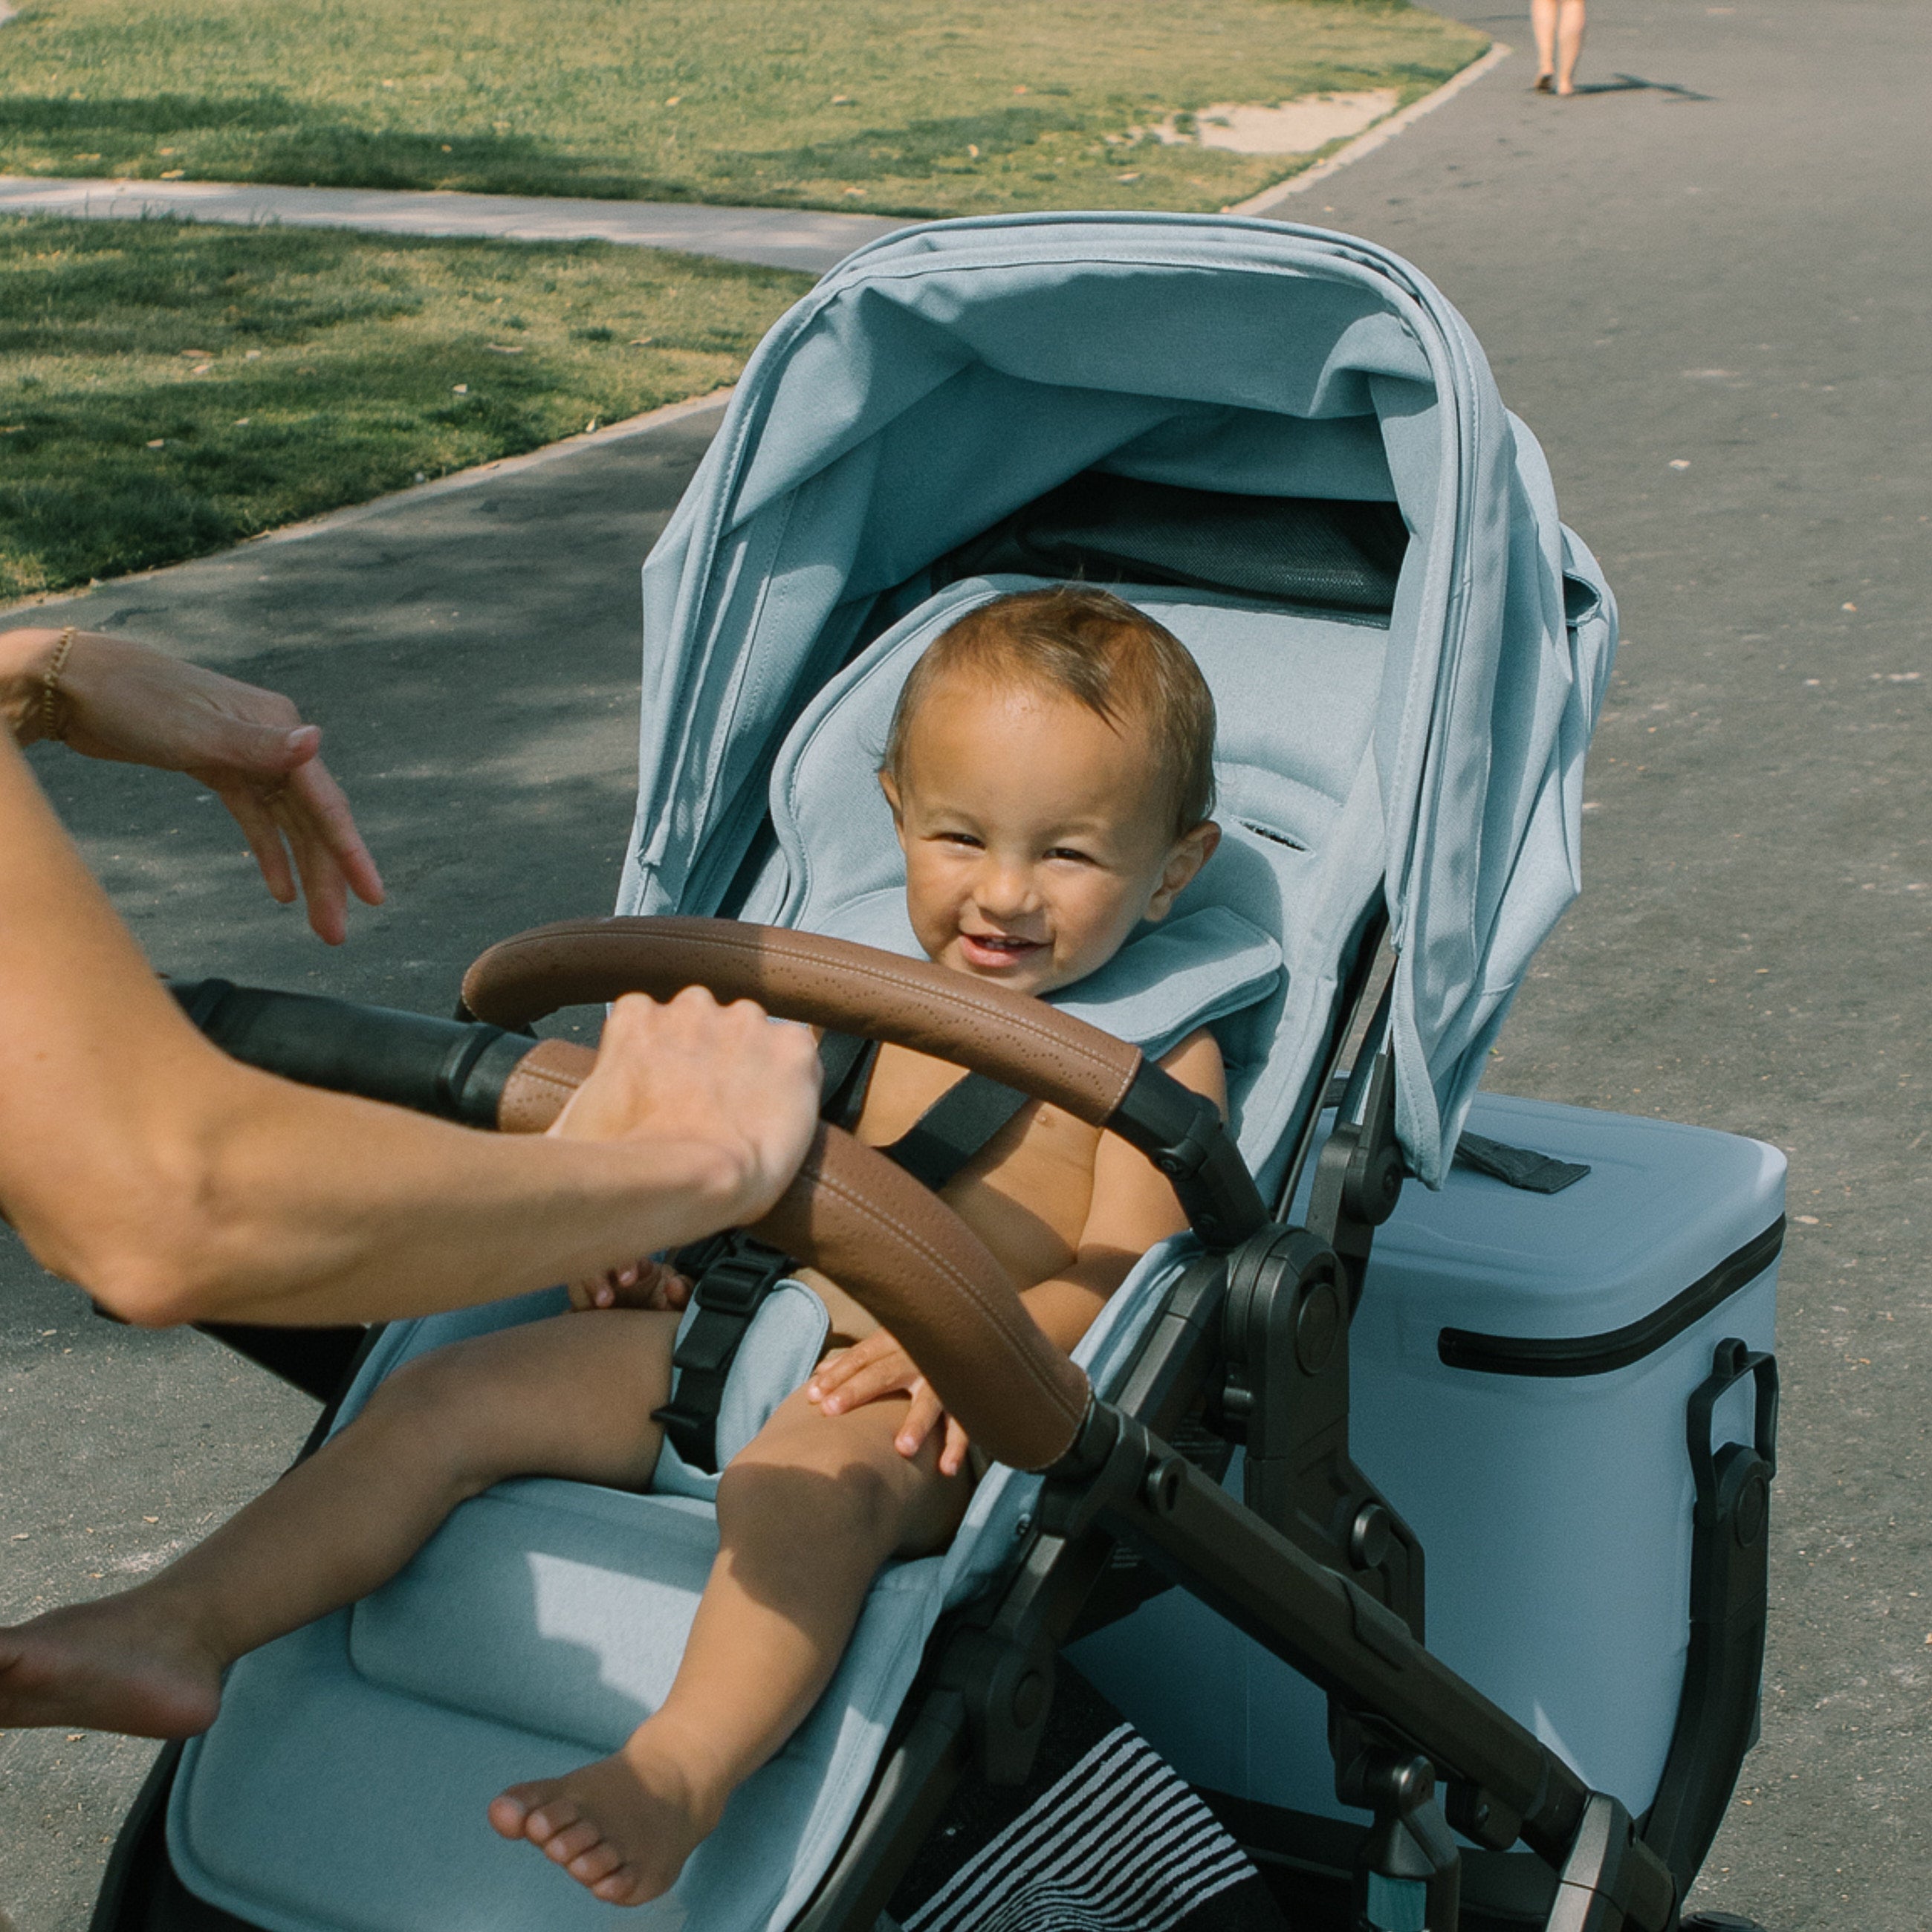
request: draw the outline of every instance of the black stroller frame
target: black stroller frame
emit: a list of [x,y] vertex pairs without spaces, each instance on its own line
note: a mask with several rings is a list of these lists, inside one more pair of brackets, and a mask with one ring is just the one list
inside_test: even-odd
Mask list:
[[[794,1932],[874,1932],[896,1886],[961,1780],[1024,1783],[1046,1728],[1058,1648],[1172,1584],[1194,1594],[1327,1692],[1338,1797],[1372,1815],[1366,1829],[1214,1793],[1204,1794],[1299,1924],[1374,1932],[1544,1927],[1546,1932],[1672,1932],[1726,1808],[1755,1727],[1766,1623],[1768,1492],[1774,1465],[1777,1377],[1772,1358],[1725,1341],[1686,1418],[1696,1491],[1690,1650],[1674,1736],[1654,1801],[1636,1820],[1426,1648],[1424,1553],[1414,1534],[1349,1457],[1349,1328],[1374,1237],[1401,1192],[1386,982],[1347,1073],[1336,1070],[1372,990],[1382,917],[1360,933],[1317,1084],[1272,1215],[1212,1111],[1178,1106],[1165,1079],[1137,1082],[1114,1125],[1169,1174],[1201,1243],[1147,1333],[1116,1398],[1095,1402],[1072,1447],[1050,1470],[1008,1582],[940,1622],[854,1827]],[[231,1052],[292,1076],[482,1123],[530,1036],[304,996],[256,992],[217,980],[176,989],[191,1016]],[[93,1932],[248,1932],[243,1922],[188,1894],[169,1866],[160,1831],[178,1747],[160,1759],[122,1832],[92,1920]],[[377,1330],[218,1327],[207,1332],[325,1402],[313,1448]],[[1756,1381],[1756,1441],[1710,1450],[1712,1407],[1744,1376]],[[1298,1226],[1282,1220],[1310,1160],[1316,1162],[1308,1214]],[[1237,1443],[1246,1452],[1241,1501],[1220,1481]]]
[[[1576,1932],[1671,1928],[1728,1805],[1742,1759],[1755,1738],[1766,1623],[1769,1484],[1774,1472],[1777,1383],[1772,1359],[1726,1341],[1686,1418],[1696,1492],[1689,1658],[1673,1738],[1655,1798],[1640,1821],[1436,1658],[1424,1646],[1424,1553],[1416,1537],[1348,1456],[1348,1332],[1376,1230],[1394,1210],[1404,1174],[1396,1138],[1386,986],[1352,1070],[1334,1072],[1382,930],[1379,920],[1364,937],[1328,1060],[1336,1119],[1319,1150],[1306,1224],[1270,1219],[1250,1188],[1208,1182],[1205,1215],[1231,1232],[1185,1270],[1142,1346],[1117,1400],[1097,1403],[1073,1450],[1048,1474],[1030,1546],[1006,1590],[944,1631],[858,1827],[796,1932],[869,1932],[956,1780],[970,1769],[990,1784],[1022,1782],[1046,1724],[1055,1650],[1072,1636],[1134,1606],[1103,1601],[1117,1545],[1203,1601],[1328,1692],[1338,1797],[1373,1816],[1366,1831],[1210,1792],[1209,1801],[1301,1923],[1384,1932],[1382,1885],[1425,1887],[1426,1932],[1450,1932],[1460,1924]],[[1710,1414],[1718,1396],[1747,1374],[1757,1380],[1757,1439],[1710,1451]],[[1305,1123],[1276,1211],[1285,1212],[1320,1131],[1317,1117]],[[1217,1480],[1234,1442],[1246,1448],[1242,1503]],[[1538,1858],[1500,1856],[1521,1840]]]

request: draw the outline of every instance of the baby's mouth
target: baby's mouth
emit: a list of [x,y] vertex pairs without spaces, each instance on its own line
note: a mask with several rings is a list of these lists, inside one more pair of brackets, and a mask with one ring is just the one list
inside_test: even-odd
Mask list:
[[960,950],[968,964],[984,970],[1008,969],[1030,960],[1046,950],[1045,943],[1000,934],[976,934],[962,931],[959,935]]

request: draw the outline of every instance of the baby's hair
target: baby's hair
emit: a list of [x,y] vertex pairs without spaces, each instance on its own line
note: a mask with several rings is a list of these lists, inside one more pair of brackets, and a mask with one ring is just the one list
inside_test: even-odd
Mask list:
[[954,674],[1027,683],[1072,698],[1118,731],[1129,722],[1144,728],[1174,802],[1176,837],[1207,819],[1214,804],[1214,752],[1216,721],[1212,695],[1190,652],[1165,626],[1105,590],[1069,584],[998,597],[969,612],[938,637],[915,664],[900,694],[880,769],[898,784],[911,722],[934,686]]

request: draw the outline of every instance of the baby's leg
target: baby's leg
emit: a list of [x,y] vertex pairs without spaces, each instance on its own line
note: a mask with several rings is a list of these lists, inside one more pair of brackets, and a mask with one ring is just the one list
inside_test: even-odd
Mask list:
[[53,1612],[0,1634],[0,1726],[68,1724],[164,1737],[204,1730],[219,1707],[220,1673],[241,1654],[371,1592],[400,1569],[458,1504],[508,1476],[547,1474],[641,1488],[654,1468],[661,1436],[649,1412],[666,1398],[676,1316],[655,1311],[610,1310],[546,1320],[453,1345],[414,1360],[381,1384],[356,1420],[195,1549],[148,1582],[118,1595]]
[[717,1498],[720,1545],[678,1673],[663,1705],[617,1754],[562,1778],[512,1787],[490,1807],[491,1823],[507,1838],[527,1837],[601,1898],[616,1904],[639,1904],[668,1890],[696,1845],[715,1826],[731,1792],[778,1750],[811,1709],[842,1656],[874,1575],[888,1557],[928,1553],[943,1546],[956,1527],[970,1491],[970,1478],[938,1475],[936,1438],[910,1460],[892,1444],[907,1406],[904,1398],[880,1400],[838,1417],[825,1417],[799,1392],[724,1472]]

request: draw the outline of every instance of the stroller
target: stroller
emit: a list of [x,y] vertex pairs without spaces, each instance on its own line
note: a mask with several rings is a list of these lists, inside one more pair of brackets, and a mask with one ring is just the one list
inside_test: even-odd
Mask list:
[[[120,1837],[95,1932],[468,1932],[683,1923],[716,1932],[1178,1924],[1245,1855],[1294,1924],[1393,1932],[1674,1927],[1754,1733],[1777,1407],[1771,1336],[1784,1170],[1774,1149],[1706,1130],[1475,1095],[1486,1058],[1532,954],[1577,889],[1582,762],[1615,650],[1614,606],[1464,322],[1414,269],[1364,242],[1256,220],[1144,214],[955,220],[893,236],[849,258],[772,331],[644,577],[646,664],[638,810],[617,918],[541,929],[484,955],[451,1023],[207,982],[178,993],[230,1051],[302,1077],[512,1129],[542,1125],[586,1056],[526,1029],[556,1008],[700,982],[834,1030],[913,1044],[1124,1135],[1170,1176],[1191,1229],[1147,1253],[1069,1362],[1031,1330],[976,1241],[910,1174],[830,1130],[760,1235],[836,1276],[896,1330],[995,1463],[949,1551],[882,1574],[832,1685],[784,1750],[740,1790],[668,1899],[624,1916],[483,1826],[491,1794],[614,1748],[663,1694],[712,1553],[714,1472],[814,1360],[824,1328],[761,1251],[732,1249],[686,1318],[676,1402],[690,1412],[646,1496],[529,1479],[471,1501],[385,1589],[243,1660],[212,1731],[162,1757]],[[904,926],[899,855],[872,777],[897,690],[922,650],[960,613],[1001,592],[1072,578],[1108,586],[1160,619],[1196,656],[1217,700],[1221,848],[1162,925],[1047,1003],[1019,1000],[926,963]],[[1024,1904],[1027,1846],[1082,1841],[1106,1826],[1050,1748],[1055,1683],[1100,1696],[1193,1786],[1209,1822],[1146,1840],[1139,1905]],[[402,1361],[444,1342],[552,1312],[561,1292],[372,1331],[222,1332],[328,1402],[318,1440]],[[1012,1824],[920,1898],[908,1893],[970,1798],[1018,1791]],[[1233,1096],[1229,1128],[1151,1063],[1201,1024],[1220,1037]]]

